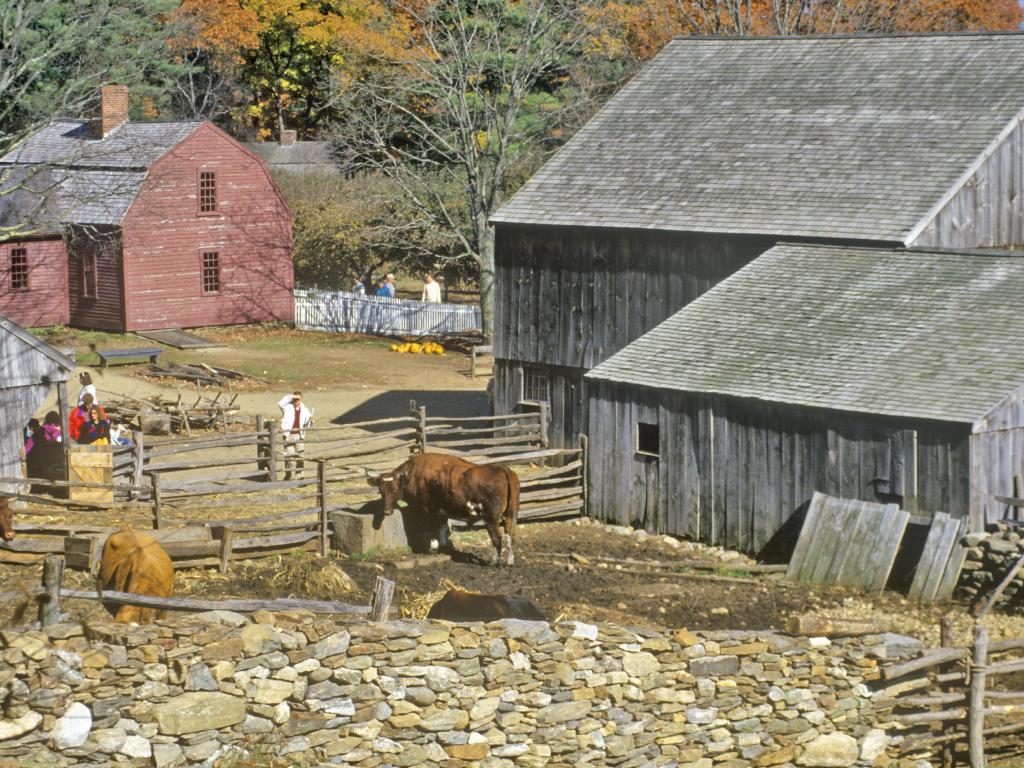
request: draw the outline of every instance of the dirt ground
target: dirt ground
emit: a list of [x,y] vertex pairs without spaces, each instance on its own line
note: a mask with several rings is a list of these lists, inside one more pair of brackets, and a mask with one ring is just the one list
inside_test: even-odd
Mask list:
[[[486,375],[470,379],[470,359],[465,349],[447,348],[444,355],[400,354],[389,350],[391,340],[355,335],[313,332],[273,326],[238,326],[219,328],[194,329],[196,334],[225,346],[198,350],[165,349],[160,359],[183,363],[205,363],[236,370],[266,382],[258,385],[247,384],[239,393],[237,401],[246,414],[276,415],[276,403],[283,394],[300,388],[318,423],[372,419],[407,413],[410,398],[426,405],[431,415],[482,415],[488,411]],[[154,346],[154,342],[136,336],[57,329],[36,331],[55,347],[75,347],[80,370],[90,371],[102,399],[107,392],[140,397],[158,394],[172,398],[179,389],[187,399],[194,386],[138,377],[143,365],[119,365],[101,370],[94,349]],[[55,392],[40,411],[55,408]],[[77,397],[78,383],[70,382],[69,395]]]

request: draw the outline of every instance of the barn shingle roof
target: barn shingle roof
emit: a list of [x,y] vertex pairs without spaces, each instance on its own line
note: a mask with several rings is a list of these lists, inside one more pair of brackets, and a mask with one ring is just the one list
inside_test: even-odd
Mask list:
[[0,158],[0,168],[7,168],[8,184],[19,180],[24,188],[13,198],[8,205],[0,206],[0,222],[19,222],[19,216],[30,215],[35,226],[44,230],[56,230],[59,223],[98,224],[118,225],[137,194],[150,166],[200,126],[200,122],[164,123],[125,123],[100,140],[91,134],[89,120],[54,120]]
[[876,37],[680,38],[671,42],[491,218],[494,222],[550,224],[862,239],[909,243],[911,233],[1000,136],[1017,122],[1024,105],[1024,36],[1015,33]]
[[974,423],[1024,382],[1024,363],[1019,354],[1024,325],[1020,304],[1024,291],[1024,255],[973,254],[833,246],[781,244],[772,249],[586,374],[592,378],[662,389],[710,393],[832,409]]

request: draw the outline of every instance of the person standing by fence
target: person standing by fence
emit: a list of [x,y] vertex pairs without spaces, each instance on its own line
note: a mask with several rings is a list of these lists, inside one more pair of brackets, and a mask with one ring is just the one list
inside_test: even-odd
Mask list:
[[303,458],[305,429],[312,423],[312,413],[302,402],[302,395],[301,391],[295,391],[281,399],[278,404],[282,412],[281,428],[283,437],[283,441],[285,461],[285,480],[302,479],[304,467],[304,462]]
[[432,303],[441,303],[441,291],[440,286],[431,273],[426,273],[423,286],[422,301]]
[[391,298],[396,298],[396,291],[395,276],[391,273],[386,274],[386,280],[384,286],[387,291],[387,295]]

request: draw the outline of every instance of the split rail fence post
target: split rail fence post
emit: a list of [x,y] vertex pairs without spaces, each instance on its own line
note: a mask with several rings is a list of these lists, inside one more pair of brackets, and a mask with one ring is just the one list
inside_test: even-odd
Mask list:
[[[953,626],[952,619],[947,616],[940,620],[940,645],[944,648],[954,647]],[[940,754],[940,763],[943,768],[953,768],[954,762],[953,743],[943,743]],[[942,721],[933,725],[933,731],[939,736],[943,734],[944,728]],[[939,666],[938,673],[952,672],[952,664]],[[951,683],[941,684],[941,691],[948,694],[952,689]]]
[[386,621],[393,596],[395,586],[395,582],[379,576],[375,578],[374,590],[371,600],[369,618],[370,621]]
[[589,475],[588,468],[589,442],[587,434],[579,433],[579,441],[581,453],[581,493],[583,504],[581,511],[584,517],[588,517],[588,491]]
[[[257,468],[258,472],[267,472],[268,468],[266,460],[267,450],[263,434],[265,429],[264,418],[262,415],[257,415],[255,428],[256,434],[256,454]],[[269,476],[265,479],[269,480]]]
[[410,414],[417,419],[416,434],[417,452],[422,453],[426,452],[427,437],[426,428],[426,406],[418,406],[416,400],[410,400]]
[[968,710],[968,724],[969,758],[971,768],[985,768],[986,764],[984,749],[984,717],[986,674],[988,658],[988,632],[984,626],[975,625],[973,653],[970,663],[970,680]]
[[132,430],[133,450],[133,456],[134,464],[133,468],[132,485],[136,487],[130,492],[129,497],[132,500],[138,500],[140,495],[137,489],[141,485],[142,481],[144,464],[144,439],[142,429]]
[[317,459],[317,497],[319,509],[319,519],[320,537],[319,552],[321,557],[326,557],[328,552],[328,499],[326,469],[326,461],[323,459]]
[[60,595],[64,564],[64,560],[62,556],[52,554],[45,556],[44,563],[42,584],[46,593],[41,597],[38,610],[38,616],[41,627],[46,627],[58,623],[60,619]]
[[550,408],[549,404],[545,402],[541,402],[539,407],[540,431],[540,443],[543,448],[549,448],[549,412]]
[[271,420],[268,426],[268,460],[269,482],[277,482],[278,476],[278,466],[279,444],[277,424],[274,420]]
[[231,526],[214,526],[212,530],[214,537],[220,541],[220,562],[219,569],[220,573],[228,573],[233,546],[234,530]]
[[162,525],[162,502],[160,482],[160,476],[158,472],[152,472],[150,475],[152,499],[153,521],[153,529],[160,529]]

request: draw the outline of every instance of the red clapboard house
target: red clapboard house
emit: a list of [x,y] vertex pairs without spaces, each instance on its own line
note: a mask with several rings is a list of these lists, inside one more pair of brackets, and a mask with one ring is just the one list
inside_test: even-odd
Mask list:
[[26,326],[66,324],[79,327],[123,331],[294,320],[290,211],[260,158],[209,122],[137,123],[128,121],[126,87],[109,85],[102,90],[101,118],[94,120],[58,120],[47,125],[0,159],[0,173],[16,193],[0,195],[0,227],[22,225],[18,231],[30,233],[0,243],[0,313]]

